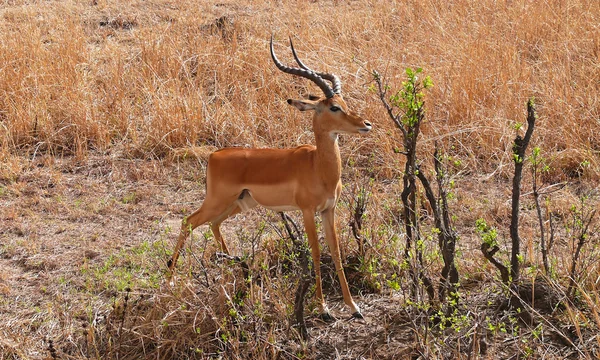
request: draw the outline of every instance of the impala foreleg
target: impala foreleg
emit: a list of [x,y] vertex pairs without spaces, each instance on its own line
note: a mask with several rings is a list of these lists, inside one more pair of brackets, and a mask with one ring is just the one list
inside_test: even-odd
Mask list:
[[326,321],[332,318],[329,312],[329,310],[324,300],[322,290],[320,262],[320,251],[315,222],[315,211],[303,211],[303,216],[305,228],[310,246],[314,267],[316,285],[315,296],[318,303],[321,315]]
[[340,248],[335,228],[334,208],[322,212],[323,225],[325,230],[325,237],[331,253],[332,259],[334,263],[341,287],[343,295],[344,301],[350,308],[352,312],[352,316],[358,318],[362,318],[362,316],[359,308],[353,300],[349,288],[341,262]]

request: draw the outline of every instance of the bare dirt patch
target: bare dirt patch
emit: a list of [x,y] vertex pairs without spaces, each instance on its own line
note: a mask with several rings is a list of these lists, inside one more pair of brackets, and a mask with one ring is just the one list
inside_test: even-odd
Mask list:
[[[90,313],[102,304],[107,304],[114,295],[108,289],[117,290],[112,286],[96,288],[95,280],[89,278],[89,269],[111,265],[108,259],[127,252],[145,242],[153,243],[157,242],[156,233],[166,217],[175,218],[199,199],[194,180],[181,181],[179,186],[173,183],[178,175],[176,165],[169,168],[175,171],[166,176],[167,169],[160,163],[92,158],[84,163],[71,159],[55,159],[46,158],[33,161],[14,181],[2,184],[3,194],[0,201],[0,288],[2,296],[0,304],[1,331],[6,339],[13,339],[12,345],[6,345],[18,354],[37,356],[44,353],[44,339],[55,339],[56,345],[89,319]],[[157,267],[167,260],[156,258]]]

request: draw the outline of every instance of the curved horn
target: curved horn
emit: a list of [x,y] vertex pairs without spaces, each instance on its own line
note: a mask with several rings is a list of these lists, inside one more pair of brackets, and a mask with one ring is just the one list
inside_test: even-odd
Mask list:
[[305,69],[291,68],[284,65],[278,60],[274,52],[273,43],[273,36],[271,36],[270,46],[270,50],[272,58],[276,66],[283,72],[294,75],[300,76],[306,78],[310,80],[320,87],[323,92],[327,98],[333,97],[336,92],[331,89],[328,85],[323,78],[313,71],[309,69]]
[[317,72],[313,70],[308,67],[300,60],[295,51],[291,37],[289,38],[292,52],[295,59],[298,64],[302,69],[314,72],[319,76],[323,78],[332,82],[333,88],[333,92],[337,94],[341,94],[341,82],[339,78],[334,74]]

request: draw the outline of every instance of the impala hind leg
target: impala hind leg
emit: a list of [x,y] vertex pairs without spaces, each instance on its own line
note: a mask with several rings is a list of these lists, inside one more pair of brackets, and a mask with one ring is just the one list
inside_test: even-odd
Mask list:
[[343,295],[344,301],[350,308],[352,312],[352,316],[356,318],[363,318],[359,308],[353,300],[349,288],[341,262],[341,258],[339,245],[339,241],[336,234],[334,215],[334,208],[322,212],[323,226],[325,230],[325,235],[338,276]]
[[220,226],[222,222],[228,218],[237,214],[243,211],[246,211],[258,205],[258,203],[253,199],[248,190],[243,190],[234,203],[225,211],[216,218],[211,221],[211,229],[214,235],[216,240],[221,246],[222,251],[226,253],[227,255],[231,255],[227,248],[226,244],[221,234],[220,230]]
[[315,295],[321,315],[324,320],[332,320],[333,318],[330,314],[327,306],[323,298],[321,277],[320,260],[320,251],[315,222],[315,211],[303,211],[303,219],[311,251],[314,267],[316,286]]
[[211,221],[211,231],[212,231],[216,241],[221,246],[221,250],[227,255],[231,255],[228,249],[220,231],[220,226],[222,222],[228,218],[237,214],[241,212],[241,208],[234,203],[230,208],[218,217],[218,218]]
[[[226,201],[217,203],[217,202],[206,199],[202,206],[191,215],[183,219],[180,232],[179,237],[171,258],[167,264],[170,271],[172,272],[177,262],[180,252],[183,247],[188,236],[194,229],[208,222],[212,222],[221,217],[226,213],[234,211],[236,196]],[[222,251],[228,252],[228,251],[221,238]]]

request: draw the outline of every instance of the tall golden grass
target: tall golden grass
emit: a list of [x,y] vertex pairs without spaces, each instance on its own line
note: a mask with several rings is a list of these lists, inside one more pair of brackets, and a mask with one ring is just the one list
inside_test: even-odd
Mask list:
[[346,154],[375,152],[382,166],[389,160],[398,140],[376,96],[368,92],[372,68],[386,75],[393,87],[399,87],[405,67],[423,67],[436,85],[427,97],[428,121],[424,142],[442,138],[465,163],[489,171],[510,160],[510,144],[515,135],[514,124],[525,120],[525,102],[531,95],[537,98],[540,119],[534,140],[553,162],[557,177],[586,173],[597,179],[600,174],[600,2],[591,0],[537,1],[452,1],[430,0],[418,2],[342,1],[285,2],[257,0],[243,4],[236,1],[106,1],[49,2],[15,1],[0,8],[0,142],[3,154],[35,154],[41,152],[84,157],[91,152],[108,152],[124,156],[161,157],[178,148],[201,145],[279,147],[311,142],[310,120],[289,108],[283,100],[319,91],[306,81],[278,72],[268,54],[268,37],[274,33],[279,56],[291,64],[287,37],[292,35],[305,62],[318,69],[336,72],[343,80],[343,91],[351,106],[375,123],[375,130],[371,136],[346,142]]

